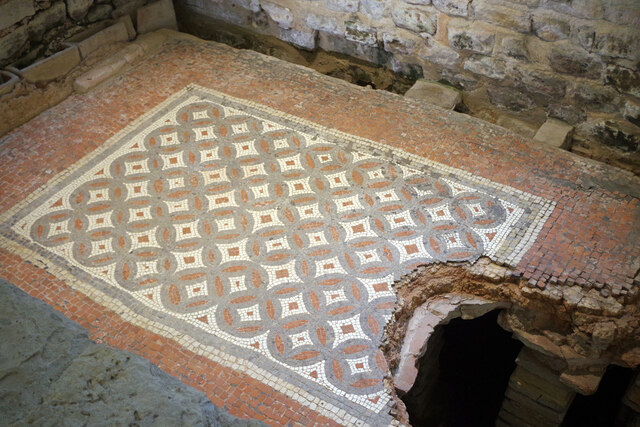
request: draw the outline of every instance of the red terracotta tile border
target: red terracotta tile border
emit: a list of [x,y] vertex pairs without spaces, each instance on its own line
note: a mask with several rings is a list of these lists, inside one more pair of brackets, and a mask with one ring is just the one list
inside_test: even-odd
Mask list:
[[0,276],[32,296],[42,300],[72,320],[87,328],[91,339],[138,354],[187,384],[205,392],[211,401],[217,406],[223,408],[236,417],[261,420],[270,425],[279,426],[290,424],[302,426],[317,425],[335,426],[339,424],[245,374],[227,368],[185,349],[178,343],[125,321],[112,311],[101,306],[45,271],[3,249],[0,249]]
[[[557,202],[557,207],[541,231],[537,241],[518,265],[518,271],[535,286],[567,283],[596,288],[605,294],[624,295],[635,293],[634,276],[640,267],[640,202],[637,197],[613,190],[620,183],[638,183],[626,173],[581,159],[568,153],[541,147],[473,119],[461,117],[392,95],[356,87],[276,60],[214,44],[185,40],[169,41],[158,53],[139,64],[130,72],[86,95],[74,95],[11,133],[0,146],[0,213],[5,212],[26,196],[93,150],[133,120],[188,84],[194,83],[269,106],[299,117],[352,134],[382,142],[428,158]],[[37,266],[5,250],[0,250],[0,276],[47,303],[88,329],[93,339],[140,354],[186,383],[205,391],[213,403],[240,417],[261,419],[273,426],[292,422],[296,425],[336,425],[331,420],[244,374],[231,370],[183,348],[180,344],[127,322]]]

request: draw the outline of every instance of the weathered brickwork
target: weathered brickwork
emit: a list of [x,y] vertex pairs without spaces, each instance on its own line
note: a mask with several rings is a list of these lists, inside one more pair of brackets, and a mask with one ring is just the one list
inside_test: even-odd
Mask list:
[[[275,37],[305,49],[321,49],[345,54],[383,65],[403,74],[423,74],[426,79],[443,81],[465,91],[464,101],[472,114],[532,136],[547,117],[557,118],[577,127],[578,141],[589,139],[599,142],[599,153],[588,143],[576,144],[575,151],[587,156],[603,159],[638,172],[639,109],[640,95],[640,39],[636,27],[640,22],[640,3],[630,0],[590,0],[586,1],[522,0],[505,1],[493,0],[334,0],[325,2],[297,0],[177,0],[175,4],[185,21],[197,14],[247,28],[254,32]],[[515,127],[511,118],[515,112],[521,125]],[[183,30],[189,32],[189,23],[183,22]]]
[[[200,104],[220,103],[222,97],[227,108],[243,109],[243,114],[235,114],[234,121],[218,128],[227,130],[223,138],[231,137],[231,130],[242,121],[249,123],[272,121],[268,116],[253,110],[259,107],[271,115],[277,109],[279,117],[296,117],[297,123],[333,129],[332,134],[349,133],[353,137],[346,139],[351,150],[358,150],[352,143],[366,139],[376,142],[373,146],[384,148],[385,156],[391,156],[394,163],[411,168],[399,155],[404,152],[409,160],[443,164],[450,170],[456,169],[465,182],[474,177],[479,179],[476,183],[484,187],[490,181],[494,183],[492,188],[518,195],[518,200],[503,196],[526,207],[538,203],[543,199],[555,205],[545,221],[537,221],[529,235],[537,236],[533,244],[520,259],[506,258],[497,253],[486,253],[495,260],[516,267],[507,273],[514,278],[513,286],[533,300],[538,294],[555,300],[560,308],[563,301],[590,313],[609,313],[616,316],[624,316],[624,302],[631,306],[637,297],[639,248],[638,244],[638,190],[637,179],[626,172],[600,164],[545,146],[534,146],[524,139],[473,118],[440,109],[383,91],[374,91],[329,78],[300,67],[247,51],[239,51],[220,44],[203,42],[188,36],[166,31],[167,39],[158,51],[115,79],[86,93],[72,95],[58,105],[7,135],[0,148],[0,208],[3,218],[15,215],[43,185],[56,184],[63,179],[74,179],[75,167],[85,163],[77,161],[90,153],[108,149],[107,141],[139,119],[147,120],[146,114],[157,109],[164,102],[173,102],[171,96],[185,88],[197,84],[205,98],[196,102],[191,118],[197,121],[199,130],[202,121],[232,120],[221,112],[225,107],[208,110],[204,118]],[[46,302],[89,329],[92,337],[98,340],[142,355],[168,372],[187,383],[207,392],[213,403],[225,408],[238,417],[263,419],[272,425],[334,425],[338,424],[355,425],[365,417],[340,405],[349,405],[347,399],[334,398],[331,404],[310,391],[314,383],[308,380],[306,389],[281,380],[281,377],[296,378],[271,369],[245,348],[240,356],[229,357],[228,346],[200,345],[190,335],[158,322],[153,322],[129,308],[113,305],[114,297],[97,291],[94,282],[83,280],[73,275],[82,273],[82,269],[50,264],[51,256],[38,255],[36,251],[22,247],[20,242],[2,236],[0,254],[0,276]],[[217,179],[223,176],[215,173],[202,176],[202,162],[196,162],[197,155],[207,147],[195,147],[191,144],[192,154],[186,154],[182,159],[190,170],[188,181],[165,175],[171,182],[147,189],[158,193],[175,185],[191,185],[195,197],[199,175],[204,179]],[[347,163],[349,153],[343,153],[344,167],[348,167],[354,180],[362,175],[362,184],[369,182],[377,188],[380,178],[373,169],[380,166],[370,160]],[[311,311],[316,299],[309,294],[310,298],[301,302],[287,301],[287,305],[273,304],[273,313],[266,301],[260,319],[266,319],[277,310],[299,310],[304,306]],[[287,155],[269,159],[263,151],[255,161],[271,163],[263,169],[276,173],[279,168],[298,167],[298,162]],[[131,173],[123,187],[146,178],[138,173],[141,169],[134,163],[143,159],[138,151],[134,151],[135,158],[127,159]],[[164,165],[161,155],[177,152],[175,144],[168,144],[153,162],[146,162],[150,173],[159,173],[156,169]],[[451,255],[445,260],[449,260],[458,252],[457,259],[463,258],[457,249],[453,252],[442,251],[447,244],[445,239],[442,245],[423,246],[429,254],[433,250],[440,255]],[[247,157],[242,156],[226,175],[235,179],[241,179]],[[235,152],[233,146],[244,151],[242,140],[225,140],[228,147],[217,152],[227,158]],[[251,140],[263,138],[255,126],[235,127],[238,132],[234,137],[249,134]],[[417,244],[404,245],[404,255],[417,256],[404,261],[425,263],[417,258],[418,254],[424,255]],[[174,245],[190,245],[199,244],[195,236],[168,243],[172,252],[188,250]],[[115,197],[120,175],[127,174],[127,166],[114,166],[111,177]],[[289,175],[299,173],[298,169],[287,171],[286,181],[262,176],[269,183],[281,185],[283,191],[290,179],[300,179]],[[379,327],[384,317],[374,313],[371,322],[360,322],[360,329]],[[372,424],[388,421],[386,406],[385,410],[367,417]],[[89,247],[87,237],[78,234],[79,243],[85,247],[72,256],[83,257]],[[488,213],[499,214],[492,199],[477,207]],[[379,370],[378,374],[382,376],[382,358],[369,358],[368,367]],[[391,302],[392,298],[380,283],[375,283],[371,294],[380,293]],[[355,334],[356,325],[340,324],[338,334]],[[137,201],[133,198],[125,204],[119,202],[123,223],[130,211],[127,205]],[[341,370],[331,367],[347,379],[352,368],[348,360]],[[301,285],[282,285],[291,296],[297,290],[304,291]],[[89,193],[100,199],[98,187],[92,187],[92,179],[87,178],[86,185],[90,186]],[[361,302],[351,304],[353,310],[365,307],[365,292],[360,291]],[[169,233],[180,232],[183,236],[191,231],[170,224]],[[104,222],[101,230],[91,230],[96,239],[102,239],[107,228]],[[216,289],[215,281],[208,295],[217,295],[218,290],[230,289],[226,283]],[[463,204],[470,204],[469,218],[478,213],[474,208],[472,199],[465,199]],[[95,215],[93,208],[110,209],[106,204],[99,202],[87,208]],[[386,256],[396,257],[397,246],[390,245]],[[135,255],[150,256],[150,252],[143,248],[136,248]],[[320,323],[315,323],[315,336],[309,332],[310,339],[321,339],[318,333]],[[176,294],[169,285],[167,295],[170,305]],[[358,361],[353,364],[355,370],[365,369],[365,361]],[[522,324],[524,318],[514,316],[509,325]],[[62,231],[64,226],[48,224],[47,230]],[[349,229],[354,233],[368,233],[364,226]],[[274,216],[269,214],[258,218],[261,222],[273,221]],[[338,244],[319,248],[330,251],[341,250]],[[208,188],[217,191],[228,191],[211,182]],[[272,147],[266,142],[253,146],[257,150]],[[164,201],[152,196],[148,201],[158,206]],[[322,148],[329,145],[318,143],[316,138],[311,150]],[[335,321],[328,317],[313,316],[314,321]],[[251,184],[259,196],[262,183],[256,182]],[[368,347],[363,345],[349,350],[364,353]],[[393,241],[413,237],[407,234],[393,236]],[[151,282],[134,284],[135,291],[140,290],[140,286],[152,286]],[[447,203],[448,196],[442,200],[434,197],[430,203]],[[184,123],[179,125],[186,133],[191,127],[192,123]],[[155,220],[168,224],[166,216],[156,215]],[[377,247],[373,236],[367,236],[368,245]],[[280,354],[278,340],[274,335],[275,354]],[[189,120],[189,115],[173,114],[179,120]],[[312,182],[322,182],[325,189],[332,185],[323,181],[324,176]],[[436,218],[446,215],[442,208],[434,212]],[[253,306],[255,299],[235,302]],[[416,226],[421,216],[408,216]],[[257,197],[252,189],[246,189],[247,197]],[[97,252],[107,248],[95,240]],[[80,204],[88,199],[73,198],[72,203]],[[73,227],[77,227],[90,222],[74,221]],[[192,222],[192,219],[181,216],[175,220]],[[516,223],[515,228],[525,231],[528,227]],[[448,243],[457,243],[455,236],[448,236]],[[352,295],[358,294],[357,286],[350,286]],[[329,151],[318,154],[318,164]],[[439,184],[439,192],[448,192],[444,185]],[[327,263],[320,265],[323,270],[333,268]],[[3,221],[3,233],[8,233],[7,223]],[[292,341],[283,340],[281,344],[293,346]],[[240,196],[234,199],[242,203],[242,191],[239,187]],[[189,142],[183,141],[180,147],[189,148]],[[205,318],[207,326],[213,324],[213,319]],[[502,292],[504,286],[495,286],[496,292]],[[233,319],[232,327],[244,320]],[[445,228],[453,230],[454,223],[448,223]],[[347,360],[361,357],[341,355]],[[365,165],[366,172],[359,172],[357,168]],[[178,303],[186,302],[187,291]],[[201,291],[191,287],[192,296]],[[371,274],[388,274],[378,269]],[[286,214],[279,221],[291,221]],[[145,125],[139,129],[155,132]],[[206,228],[198,231],[201,236],[207,233]],[[118,220],[115,214],[111,224],[116,225]],[[245,217],[249,225],[254,215]],[[167,109],[165,113],[174,113],[179,110]],[[403,217],[394,217],[392,221],[402,221]],[[258,229],[260,235],[271,230]],[[475,259],[472,253],[467,255],[465,259]],[[301,269],[297,277],[308,274]],[[181,195],[188,197],[193,192],[187,191]],[[272,258],[271,265],[282,260]],[[34,236],[38,237],[38,228],[36,224]],[[154,278],[140,276],[141,281]],[[384,203],[370,199],[371,204]],[[291,298],[278,295],[269,298]],[[330,332],[334,326],[321,329]],[[361,385],[355,381],[346,386]],[[166,157],[168,164],[172,164],[171,157]],[[394,176],[401,177],[394,167]],[[132,185],[133,194],[139,185]],[[100,262],[109,262],[98,255]],[[194,322],[206,323],[196,317]],[[341,193],[346,188],[334,188]],[[449,215],[461,215],[452,210]],[[64,218],[49,218],[58,222]],[[194,276],[181,280],[196,280]],[[635,363],[633,352],[630,364]],[[280,154],[287,147],[277,149]],[[53,209],[59,208],[53,200]],[[229,257],[237,251],[227,252]],[[304,312],[294,316],[307,316]],[[397,192],[397,197],[407,197]],[[325,213],[327,203],[322,203]],[[244,234],[238,238],[250,238]],[[126,257],[134,256],[127,251]],[[335,349],[346,350],[338,345]],[[207,144],[212,141],[197,141]],[[334,352],[334,346],[327,351]],[[384,216],[377,219],[386,221]],[[290,132],[279,128],[280,132]],[[126,193],[119,191],[120,197]],[[464,206],[459,206],[464,214]],[[362,252],[360,247],[354,251]],[[282,339],[284,332],[278,334]],[[334,240],[341,240],[339,235]]]

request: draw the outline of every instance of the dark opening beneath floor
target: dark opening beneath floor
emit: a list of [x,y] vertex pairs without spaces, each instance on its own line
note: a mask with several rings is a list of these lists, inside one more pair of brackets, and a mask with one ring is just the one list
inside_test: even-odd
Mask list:
[[429,340],[426,353],[420,360],[418,377],[412,389],[403,398],[408,410],[410,421],[413,426],[494,426],[510,376],[515,367],[515,359],[523,345],[511,337],[510,333],[501,328],[497,323],[498,311],[493,311],[473,320],[454,319],[447,325],[437,327]]
[[622,399],[625,392],[629,386],[634,375],[634,370],[613,365],[608,367],[601,381],[597,391],[593,394],[588,396],[576,395],[564,418],[563,427],[607,426],[622,426],[626,425],[625,421],[619,416],[622,408]]

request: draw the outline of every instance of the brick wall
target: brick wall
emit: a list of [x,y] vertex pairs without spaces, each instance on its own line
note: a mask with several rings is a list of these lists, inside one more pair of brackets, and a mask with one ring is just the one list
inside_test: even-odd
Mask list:
[[601,143],[600,149],[610,150],[639,173],[640,115],[640,2],[636,0],[292,0],[174,0],[177,7],[185,13],[202,15],[246,28],[256,33],[273,36],[306,49],[319,48],[368,60],[405,74],[423,74],[425,78],[443,81],[465,91],[465,100],[474,115],[496,122],[490,111],[505,111],[522,122],[523,127],[537,128],[548,116],[556,117],[578,127],[577,135],[589,135]]

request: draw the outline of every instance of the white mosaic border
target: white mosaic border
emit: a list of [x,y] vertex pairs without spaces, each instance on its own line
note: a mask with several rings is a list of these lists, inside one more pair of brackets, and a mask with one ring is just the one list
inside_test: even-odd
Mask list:
[[[530,201],[542,205],[535,219],[513,252],[502,261],[511,265],[516,265],[531,246],[555,206],[555,202],[548,201],[508,186],[475,176],[468,172],[441,164],[374,141],[347,134],[337,130],[328,128],[257,103],[238,98],[193,84],[192,84],[168,98],[117,133],[98,148],[87,155],[75,164],[58,174],[48,182],[0,216],[1,224],[39,197],[48,189],[58,184],[87,163],[96,158],[120,141],[122,137],[139,127],[141,123],[147,120],[187,93],[195,89],[247,106],[274,116],[283,118],[329,135],[379,150],[384,153],[392,153],[397,156],[438,171],[444,174],[452,174],[462,177],[465,181],[491,188],[516,196],[523,201]],[[350,425],[369,425],[364,421],[357,418],[343,410],[275,376],[252,363],[235,357],[211,346],[206,346],[192,338],[184,335],[172,328],[152,321],[135,313],[118,300],[107,295],[73,277],[70,273],[36,252],[0,235],[1,246],[25,259],[38,262],[47,267],[48,272],[63,280],[71,287],[81,292],[99,304],[118,313],[121,317],[131,323],[175,341],[192,351],[226,367],[245,373],[281,392],[313,410],[338,422]],[[496,256],[497,247],[490,256]],[[192,100],[186,100],[181,106]],[[395,420],[390,424],[397,425]]]
[[[82,293],[100,305],[115,312],[125,320],[137,326],[177,342],[185,348],[228,368],[244,373],[284,394],[294,400],[328,418],[345,425],[367,426],[372,425],[365,421],[291,383],[284,380],[248,361],[238,358],[215,347],[205,345],[168,326],[150,320],[136,313],[118,300],[76,278],[65,269],[60,267],[53,261],[30,249],[23,246],[19,243],[0,235],[0,246],[12,253],[41,266],[49,273],[62,280],[73,289]],[[0,225],[52,188],[56,186],[79,169],[121,141],[124,136],[137,129],[140,125],[193,89],[187,87],[171,96],[115,134],[99,147],[68,168],[56,175],[49,181],[0,216]],[[387,393],[386,399],[382,399],[386,405],[390,398],[390,393]],[[397,421],[392,420],[390,425],[398,425]],[[168,113],[161,118],[168,117]],[[178,106],[184,105],[188,100]]]

